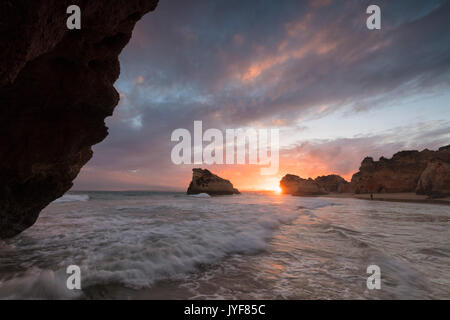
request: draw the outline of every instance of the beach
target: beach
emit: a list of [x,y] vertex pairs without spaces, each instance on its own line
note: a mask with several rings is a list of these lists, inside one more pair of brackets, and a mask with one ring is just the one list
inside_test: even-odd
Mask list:
[[[365,201],[351,197],[298,197],[272,193],[244,192],[240,195],[211,197],[204,195],[189,196],[180,192],[78,192],[68,194],[54,202],[44,210],[35,225],[16,237],[0,243],[0,298],[7,299],[446,299],[450,298],[450,288],[448,264],[450,257],[450,209],[447,205],[380,201]],[[70,291],[66,287],[66,267],[77,264],[81,270],[81,290]],[[381,270],[381,290],[369,290],[366,285],[369,265],[377,265]]]
[[[450,205],[450,197],[446,197],[435,199],[431,199],[425,195],[418,195],[414,193],[373,193],[373,200],[376,201],[382,201],[401,202],[420,203],[433,204],[446,205]],[[336,198],[351,198],[365,200],[372,200],[370,197],[370,194],[363,194],[341,193],[331,193],[323,196],[323,197]]]

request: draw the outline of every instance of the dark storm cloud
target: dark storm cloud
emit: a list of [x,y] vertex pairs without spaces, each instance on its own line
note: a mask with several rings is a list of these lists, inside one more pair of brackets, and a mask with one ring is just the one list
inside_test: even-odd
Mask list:
[[139,73],[149,85],[148,90],[160,98],[177,95],[182,99],[204,98],[208,103],[210,112],[220,112],[223,122],[246,122],[287,113],[303,113],[319,105],[330,104],[335,109],[349,103],[360,108],[374,107],[387,99],[397,98],[398,92],[426,90],[437,84],[448,85],[450,62],[450,34],[448,25],[450,6],[448,2],[432,1],[379,1],[383,14],[383,28],[381,32],[368,31],[365,25],[367,1],[349,1],[163,1],[155,14],[149,16],[138,27],[134,40],[122,57],[125,79],[132,79]]
[[372,1],[351,0],[343,1],[320,0],[302,1],[192,1],[162,0],[155,12],[148,15],[137,25],[132,40],[121,56],[122,72],[116,86],[123,96],[113,118],[108,121],[110,136],[101,144],[95,147],[95,157],[89,164],[90,168],[106,170],[128,170],[147,167],[152,177],[165,170],[182,170],[170,164],[170,133],[178,127],[192,129],[193,120],[203,120],[205,126],[218,128],[279,123],[289,125],[300,119],[323,117],[341,109],[357,112],[382,107],[398,99],[443,88],[447,89],[450,84],[450,1],[375,1],[382,8],[382,31],[368,31],[365,25],[367,16],[365,10]]

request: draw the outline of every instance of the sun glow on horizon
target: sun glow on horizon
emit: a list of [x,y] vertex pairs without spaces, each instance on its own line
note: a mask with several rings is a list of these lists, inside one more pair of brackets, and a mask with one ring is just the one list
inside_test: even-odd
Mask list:
[[282,189],[280,186],[280,181],[281,177],[277,176],[273,177],[269,177],[264,179],[264,181],[259,181],[249,189],[255,190],[272,192],[276,194],[280,194],[282,193]]
[[282,189],[278,184],[276,187],[275,185],[274,191],[275,193],[280,194],[282,193]]

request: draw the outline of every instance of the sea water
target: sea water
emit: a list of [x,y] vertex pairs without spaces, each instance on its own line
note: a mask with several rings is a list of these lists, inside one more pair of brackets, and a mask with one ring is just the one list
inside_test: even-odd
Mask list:
[[[263,193],[246,193],[232,196],[210,197],[206,195],[188,196],[183,193],[153,192],[73,192],[55,201],[43,211],[35,225],[16,237],[0,243],[0,298],[51,299],[311,299],[450,299],[450,206],[387,202],[323,197],[311,198]],[[367,269],[368,265],[378,265],[381,271],[381,289],[369,290],[367,286]],[[81,290],[67,290],[68,265],[78,265],[81,271]]]

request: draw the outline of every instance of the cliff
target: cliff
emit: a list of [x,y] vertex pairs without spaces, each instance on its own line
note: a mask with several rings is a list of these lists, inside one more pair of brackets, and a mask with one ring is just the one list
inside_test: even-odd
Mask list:
[[296,175],[286,174],[280,182],[280,186],[284,194],[289,194],[303,196],[323,195],[327,193],[332,189],[339,188],[335,183],[340,179],[345,180],[338,176],[332,175],[334,176],[319,177],[314,180],[310,178],[308,179],[304,179]]
[[350,183],[340,176],[338,175],[332,174],[334,175],[320,176],[315,179],[315,181],[327,192],[348,192],[350,189]]
[[194,168],[193,171],[193,176],[187,191],[187,194],[191,195],[192,194],[206,193],[210,195],[226,195],[239,194],[240,192],[234,188],[230,181],[224,179],[212,173],[208,170],[204,169]]
[[[129,40],[135,24],[142,16],[156,7],[158,0],[99,0],[93,1],[69,0],[0,0],[0,109],[0,238],[12,237],[33,225],[42,209],[70,189],[73,181],[82,167],[92,156],[91,146],[103,140],[108,134],[104,119],[111,115],[120,98],[113,85],[120,72],[118,56]],[[81,7],[82,30],[68,30],[66,26],[66,8],[74,3]]]
[[436,159],[429,162],[427,166],[420,176],[416,189],[416,194],[423,194],[428,195],[433,198],[444,197],[442,196],[450,195],[450,163],[437,159]]
[[280,185],[284,193],[295,195],[319,195],[329,193],[393,193],[414,192],[432,197],[439,197],[450,195],[450,146],[445,146],[436,151],[426,149],[422,151],[403,151],[396,153],[390,160],[382,156],[378,162],[367,156],[362,162],[358,172],[353,175],[350,184],[338,175],[319,176],[315,180],[303,179],[297,176],[289,174],[282,178]]
[[[422,174],[432,161],[439,161],[442,163],[450,163],[450,147],[441,147],[438,151],[433,151],[426,149],[422,151],[402,151],[397,153],[390,159],[381,157],[378,162],[369,157],[365,158],[362,162],[359,171],[353,175],[351,182],[355,189],[355,193],[386,193],[409,192],[414,192],[419,191],[426,195],[427,188],[418,187],[419,180]],[[444,186],[437,187],[435,182],[435,188],[443,188]]]

